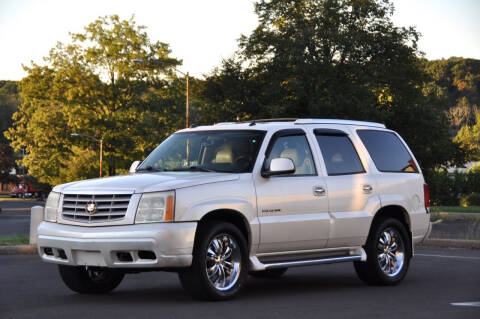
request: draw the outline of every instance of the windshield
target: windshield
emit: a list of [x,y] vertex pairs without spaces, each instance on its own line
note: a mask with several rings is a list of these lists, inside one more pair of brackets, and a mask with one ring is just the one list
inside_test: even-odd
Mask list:
[[137,171],[174,171],[193,170],[223,172],[234,173],[242,173],[251,172],[257,156],[258,151],[262,142],[265,132],[252,130],[236,130],[216,131],[205,131],[181,133],[173,134],[161,143],[147,158],[138,168]]

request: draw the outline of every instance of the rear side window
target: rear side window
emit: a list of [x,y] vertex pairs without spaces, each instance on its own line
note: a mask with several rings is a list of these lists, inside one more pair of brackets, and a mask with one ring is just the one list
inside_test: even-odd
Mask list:
[[323,158],[325,163],[328,175],[343,175],[364,173],[365,171],[354,147],[347,135],[316,135],[316,138],[322,153]]
[[417,173],[418,169],[412,157],[402,142],[394,133],[390,132],[374,130],[357,130],[358,135],[367,149],[378,170],[382,172],[398,172]]

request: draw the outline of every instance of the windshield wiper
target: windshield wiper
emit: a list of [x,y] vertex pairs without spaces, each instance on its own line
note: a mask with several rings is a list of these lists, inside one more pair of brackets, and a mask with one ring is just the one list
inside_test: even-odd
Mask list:
[[155,168],[151,166],[148,166],[143,168],[139,168],[135,171],[137,172],[144,171],[157,172],[161,172],[166,170],[162,168]]
[[205,167],[197,166],[188,166],[190,167],[173,168],[172,171],[194,171],[211,172],[217,172],[217,171]]

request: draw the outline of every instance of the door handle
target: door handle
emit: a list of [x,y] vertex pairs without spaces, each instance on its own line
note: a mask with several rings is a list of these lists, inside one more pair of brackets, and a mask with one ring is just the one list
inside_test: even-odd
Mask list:
[[365,186],[364,184],[362,188],[364,193],[368,193],[367,194],[372,192],[373,188],[371,185],[366,184]]
[[320,186],[314,186],[313,188],[313,192],[314,196],[324,196],[326,195],[326,191],[324,187]]

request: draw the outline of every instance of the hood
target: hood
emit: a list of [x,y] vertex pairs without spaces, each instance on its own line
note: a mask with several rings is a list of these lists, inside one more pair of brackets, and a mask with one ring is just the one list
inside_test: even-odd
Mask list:
[[194,186],[211,183],[230,181],[240,179],[238,174],[207,172],[157,172],[155,173],[139,173],[128,175],[92,179],[64,184],[54,187],[53,191],[73,193],[78,192],[91,192],[96,193],[100,192],[121,191],[136,193],[164,191]]

